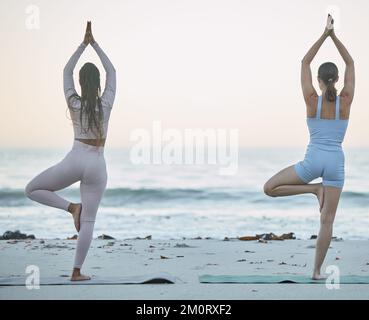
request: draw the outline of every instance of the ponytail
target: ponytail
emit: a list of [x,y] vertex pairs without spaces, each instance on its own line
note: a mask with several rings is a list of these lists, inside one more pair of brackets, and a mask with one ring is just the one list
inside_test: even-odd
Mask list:
[[326,88],[325,97],[328,101],[333,102],[335,101],[337,94],[337,90],[335,87],[335,82],[337,81],[338,77],[338,69],[336,65],[334,63],[330,62],[325,62],[327,63],[324,63],[319,67],[318,74],[319,79],[326,85]]
[[328,101],[333,102],[336,100],[337,90],[334,85],[333,79],[331,78],[329,78],[327,82],[326,84],[325,82],[327,89],[326,87],[325,97]]

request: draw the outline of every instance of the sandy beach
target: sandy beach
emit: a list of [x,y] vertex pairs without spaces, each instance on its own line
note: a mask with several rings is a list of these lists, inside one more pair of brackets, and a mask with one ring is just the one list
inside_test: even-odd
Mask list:
[[[0,286],[0,299],[243,299],[369,299],[369,285],[359,284],[341,284],[339,289],[328,290],[325,285],[293,284],[207,284],[199,282],[198,276],[204,274],[250,275],[261,274],[267,275],[286,274],[310,275],[313,261],[315,240],[292,240],[260,242],[256,241],[201,239],[162,240],[150,239],[104,240],[94,239],[84,267],[84,273],[95,276],[141,275],[158,272],[166,272],[179,278],[175,284],[105,285],[42,286],[37,290],[30,290],[22,286],[14,287]],[[72,240],[0,240],[0,276],[24,276],[27,265],[38,265],[41,277],[56,277],[70,275],[76,241]],[[338,265],[341,275],[354,275],[369,276],[369,241],[351,240],[332,241],[324,267],[328,265]]]

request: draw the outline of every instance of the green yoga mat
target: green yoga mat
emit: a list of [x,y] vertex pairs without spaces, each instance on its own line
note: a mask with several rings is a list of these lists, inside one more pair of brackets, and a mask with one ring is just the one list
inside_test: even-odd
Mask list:
[[[105,277],[93,276],[91,280],[81,281],[70,281],[69,276],[49,277],[40,277],[40,286],[52,285],[117,285],[140,284],[172,284],[177,282],[175,281],[180,279],[167,273],[161,273],[142,275],[123,276],[115,277]],[[0,277],[0,286],[26,286],[26,277],[22,276],[13,277]]]
[[[312,280],[310,277],[302,275],[212,275],[207,274],[199,276],[199,283],[232,283],[257,284],[276,284],[285,283],[308,284],[325,284],[326,280]],[[348,275],[344,276],[340,276],[339,281],[340,284],[369,284],[369,276]]]

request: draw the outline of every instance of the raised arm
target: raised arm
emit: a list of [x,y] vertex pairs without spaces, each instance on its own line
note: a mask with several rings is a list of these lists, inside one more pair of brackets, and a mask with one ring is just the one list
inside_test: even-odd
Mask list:
[[73,77],[73,71],[81,55],[89,43],[90,39],[89,35],[90,33],[91,24],[92,23],[88,22],[86,28],[84,39],[77,49],[70,58],[64,68],[63,73],[63,82],[64,92],[67,103],[69,107],[73,107],[78,99],[78,95],[75,89]]
[[104,91],[101,97],[102,102],[103,106],[112,107],[114,101],[116,89],[116,73],[115,69],[113,65],[107,56],[95,40],[92,34],[91,25],[91,21],[88,28],[89,36],[89,42],[96,52],[99,57],[102,64],[106,72],[106,81]]
[[347,99],[348,104],[351,104],[354,96],[355,84],[355,74],[354,61],[348,51],[342,43],[337,37],[334,31],[332,31],[331,35],[330,35],[335,45],[344,61],[346,65],[344,79],[344,86],[340,94],[341,98]]
[[71,98],[78,95],[75,89],[73,77],[73,71],[81,55],[85,49],[87,45],[83,42],[84,43],[81,43],[77,49],[70,58],[64,68],[63,73],[63,78],[64,92],[65,96],[68,106],[71,106],[72,103]]
[[313,45],[306,54],[302,60],[301,69],[301,84],[304,97],[306,104],[310,106],[310,98],[317,97],[317,92],[313,86],[311,69],[310,65],[320,48],[324,42],[330,34],[332,30],[332,22],[333,20],[329,14],[327,21],[327,26],[324,32],[320,37]]
[[97,42],[93,41],[95,42],[91,42],[91,44],[94,49],[99,57],[104,68],[106,72],[106,79],[104,91],[101,97],[102,102],[104,106],[112,107],[114,101],[116,89],[116,73],[115,69],[113,65],[107,56],[104,52],[100,47]]

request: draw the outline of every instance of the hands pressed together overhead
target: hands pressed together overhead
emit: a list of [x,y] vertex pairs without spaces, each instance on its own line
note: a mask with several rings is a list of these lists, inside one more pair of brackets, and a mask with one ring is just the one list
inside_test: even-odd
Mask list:
[[324,32],[324,35],[327,37],[334,35],[334,21],[333,17],[329,14],[328,13],[327,22]]
[[94,38],[92,34],[91,25],[91,21],[88,21],[87,24],[84,39],[83,43],[86,45],[90,44],[94,44],[95,42]]

